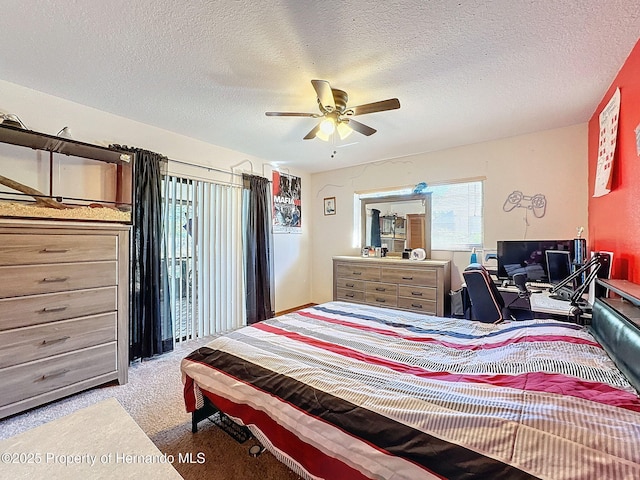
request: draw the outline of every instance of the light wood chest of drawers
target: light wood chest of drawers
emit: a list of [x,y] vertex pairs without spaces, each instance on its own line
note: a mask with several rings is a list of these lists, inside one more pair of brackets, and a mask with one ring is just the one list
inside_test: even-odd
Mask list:
[[389,257],[379,258],[371,258],[340,256],[333,258],[334,300],[338,300],[382,306],[389,308],[419,312],[432,315],[443,316],[448,314],[448,295],[450,288],[450,262],[433,260],[417,261]]
[[128,225],[66,222],[0,220],[0,355],[0,418],[16,413],[113,380],[122,384],[127,383],[129,306],[129,229]]

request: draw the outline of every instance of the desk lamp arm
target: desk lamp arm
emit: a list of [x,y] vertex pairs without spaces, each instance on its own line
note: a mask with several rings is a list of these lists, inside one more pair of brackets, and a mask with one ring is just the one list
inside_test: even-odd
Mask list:
[[[549,292],[552,294],[556,293],[559,289],[565,286],[586,272],[593,267],[595,267],[595,273],[600,267],[600,261],[598,252],[594,254],[588,262],[582,265],[582,267],[577,270],[564,279],[560,282],[549,289]],[[584,285],[588,286],[588,281],[585,281],[578,290]],[[589,278],[593,280],[590,273]]]
[[594,281],[597,276],[598,272],[601,267],[601,263],[598,261],[591,272],[580,287],[571,295],[570,302],[572,306],[578,306],[578,302],[582,297],[589,287],[592,282]]

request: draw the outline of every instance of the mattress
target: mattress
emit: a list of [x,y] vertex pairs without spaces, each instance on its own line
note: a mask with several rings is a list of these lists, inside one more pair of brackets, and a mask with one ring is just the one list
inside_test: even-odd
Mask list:
[[494,325],[460,319],[442,318],[343,302],[329,302],[236,330],[193,352],[182,361],[185,403],[190,413],[203,405],[203,396],[239,423],[244,424],[278,458],[306,479],[389,479],[446,478],[451,479],[546,478],[551,479],[640,478],[640,402],[639,395],[584,326],[552,320],[531,320]]

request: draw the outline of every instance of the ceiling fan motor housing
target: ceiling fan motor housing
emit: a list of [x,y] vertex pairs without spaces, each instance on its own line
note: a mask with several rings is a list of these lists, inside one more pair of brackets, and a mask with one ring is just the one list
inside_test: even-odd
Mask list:
[[[342,90],[332,88],[331,90],[334,98],[335,109],[339,114],[343,114],[345,112],[348,100],[348,96],[346,92]],[[327,106],[323,105],[320,98],[317,98],[320,110],[325,114],[330,113],[334,111],[331,106]]]

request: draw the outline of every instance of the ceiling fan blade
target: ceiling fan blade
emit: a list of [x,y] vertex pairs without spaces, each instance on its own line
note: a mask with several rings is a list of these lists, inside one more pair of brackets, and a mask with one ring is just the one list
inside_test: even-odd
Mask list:
[[328,81],[320,80],[310,80],[317,94],[317,96],[322,106],[326,111],[331,112],[335,110],[335,102],[332,90],[330,85]]
[[311,117],[316,118],[320,115],[317,114],[309,113],[283,112],[265,112],[266,117],[267,116],[282,116],[303,117]]
[[[389,110],[398,109],[400,108],[400,101],[396,98],[375,102],[354,107],[350,107],[346,113],[351,116],[367,114],[372,113]],[[348,112],[353,111],[353,114]]]
[[348,124],[352,129],[364,135],[369,136],[375,133],[376,133],[377,130],[370,127],[354,120],[353,119],[349,119]]
[[306,140],[315,138],[315,137],[317,133],[320,129],[320,124],[317,125],[302,139]]

